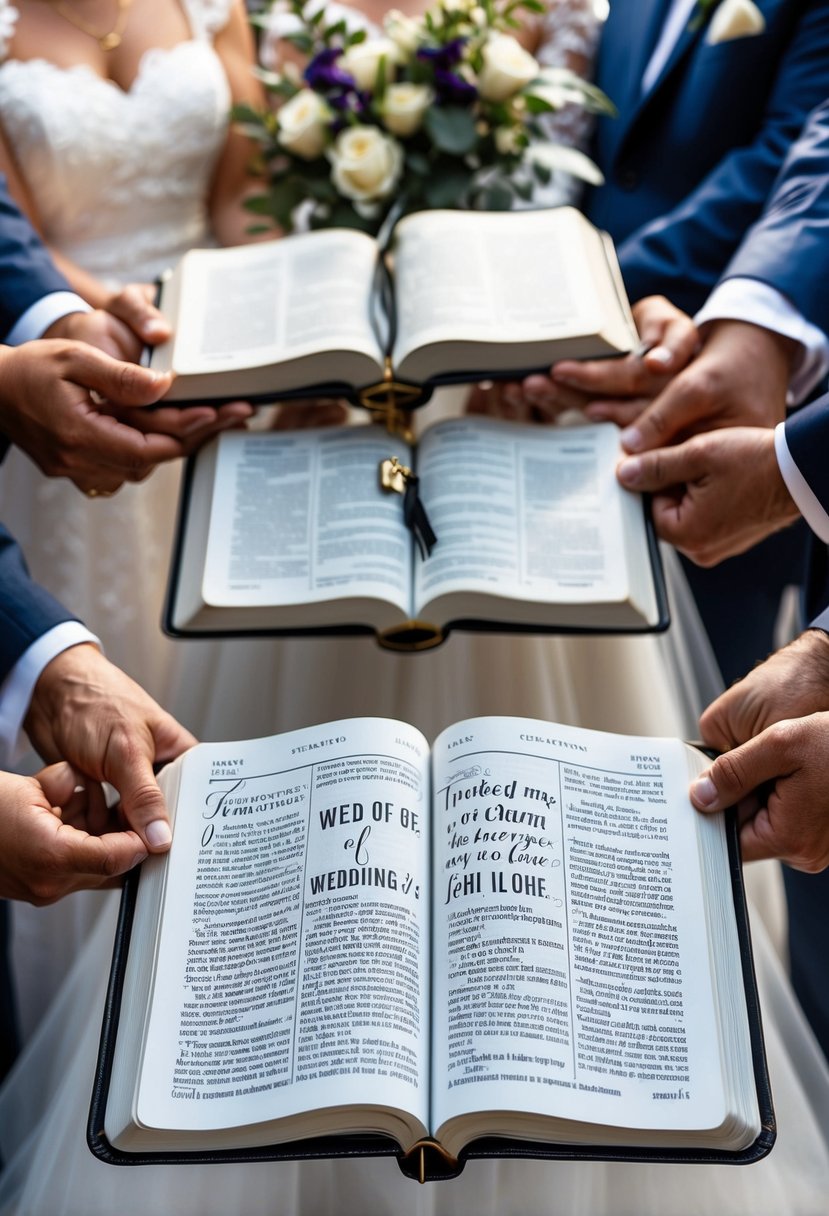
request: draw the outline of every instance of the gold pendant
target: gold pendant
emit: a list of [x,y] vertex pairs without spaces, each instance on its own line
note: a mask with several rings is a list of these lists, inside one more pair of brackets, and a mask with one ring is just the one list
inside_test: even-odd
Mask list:
[[105,52],[111,51],[118,48],[122,41],[122,36],[118,33],[113,31],[98,39],[101,49]]

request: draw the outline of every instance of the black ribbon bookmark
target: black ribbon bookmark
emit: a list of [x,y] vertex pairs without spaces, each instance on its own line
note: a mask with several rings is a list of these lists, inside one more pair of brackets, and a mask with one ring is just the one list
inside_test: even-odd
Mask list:
[[398,493],[403,496],[403,514],[405,526],[412,532],[423,560],[428,557],[437,542],[437,538],[429,520],[418,490],[419,478],[410,468],[402,464],[397,457],[392,457],[380,462],[380,485],[385,491]]
[[403,504],[404,522],[415,538],[422,560],[431,555],[432,550],[437,542],[437,537],[431,525],[418,490],[419,478],[412,473],[406,480]]

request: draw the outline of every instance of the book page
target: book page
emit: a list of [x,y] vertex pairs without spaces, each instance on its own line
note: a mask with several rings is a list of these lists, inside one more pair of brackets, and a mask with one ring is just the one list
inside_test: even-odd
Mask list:
[[425,1122],[427,1074],[425,1062],[428,1002],[428,747],[412,727],[382,719],[356,719],[246,743],[202,745],[185,758],[167,877],[155,979],[140,1080],[136,1119],[146,1127],[206,1129],[240,1126],[328,1106],[384,1104],[410,1111]]
[[434,823],[434,962],[433,1117],[436,1123],[476,1110],[530,1111],[625,1128],[695,1128],[719,1126],[725,1107],[693,808],[687,798],[688,770],[685,746],[677,741],[616,737],[527,719],[474,719],[444,731],[433,747]]
[[420,614],[425,603],[456,592],[477,592],[533,602],[575,603],[626,599],[630,589],[625,560],[625,506],[639,504],[618,485],[614,471],[619,455],[618,430],[611,424],[559,428],[470,418],[441,423],[427,430],[417,450],[421,496],[439,541],[429,559],[415,558],[415,602]]
[[406,446],[377,427],[357,426],[288,432],[230,432],[220,435],[202,593],[203,602],[216,606],[250,606],[313,603],[345,597],[377,598],[394,603],[408,616],[411,609],[412,541],[404,523],[401,497],[379,488],[378,462],[396,452],[406,459]]
[[176,273],[181,276],[173,365],[178,374],[222,371],[266,365],[340,347],[361,352],[382,364],[382,355],[373,331],[369,310],[376,255],[376,244],[363,233],[331,229],[232,249],[198,250],[186,255]]
[[417,347],[446,340],[482,343],[523,343],[600,332],[605,314],[591,275],[587,240],[596,236],[572,207],[516,213],[497,213],[436,211],[419,213],[400,222],[395,233],[394,260],[398,328],[392,360],[397,366]]

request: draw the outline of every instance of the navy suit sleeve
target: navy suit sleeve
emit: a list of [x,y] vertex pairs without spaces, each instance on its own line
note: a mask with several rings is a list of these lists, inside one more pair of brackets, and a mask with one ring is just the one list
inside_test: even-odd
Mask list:
[[4,340],[19,318],[42,297],[56,291],[71,290],[70,286],[54,266],[48,253],[27,219],[23,216],[9,196],[4,179],[0,176],[0,341]]
[[810,404],[790,414],[785,423],[786,443],[790,454],[800,473],[825,511],[829,514],[829,462],[826,457],[829,452],[829,393]]
[[56,625],[75,618],[30,577],[20,548],[5,528],[0,523],[0,683],[4,679],[31,644]]
[[[632,232],[619,246],[620,262],[631,299],[635,300],[659,290],[688,311],[695,312],[708,296],[748,228],[759,218],[791,143],[797,138],[812,109],[828,97],[829,83],[829,5],[815,2],[802,16],[783,55],[756,134],[750,143],[732,148],[678,205]],[[670,161],[671,147],[661,148],[661,156]],[[726,91],[720,100],[726,108],[731,103]],[[728,53],[729,43],[715,49]],[[705,142],[704,130],[698,136]]]
[[726,271],[724,278],[749,277],[765,282],[790,300],[802,315],[829,334],[829,185],[829,105],[828,101],[814,111],[801,137],[793,147],[778,178],[773,195],[761,219],[752,227]]

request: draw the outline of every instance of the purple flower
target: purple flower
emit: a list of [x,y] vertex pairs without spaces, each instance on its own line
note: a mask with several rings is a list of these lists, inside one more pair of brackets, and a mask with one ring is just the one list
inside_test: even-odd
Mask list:
[[433,76],[439,104],[451,104],[468,105],[475,101],[478,95],[476,87],[457,73],[437,68]]
[[449,69],[460,61],[467,40],[461,36],[440,46],[434,47],[421,47],[416,53],[417,59],[432,61],[437,69]]
[[335,66],[335,61],[342,53],[341,48],[332,47],[324,49],[314,56],[305,69],[303,74],[306,81],[310,87],[317,90],[334,89],[346,92],[356,88],[355,80],[350,74]]

